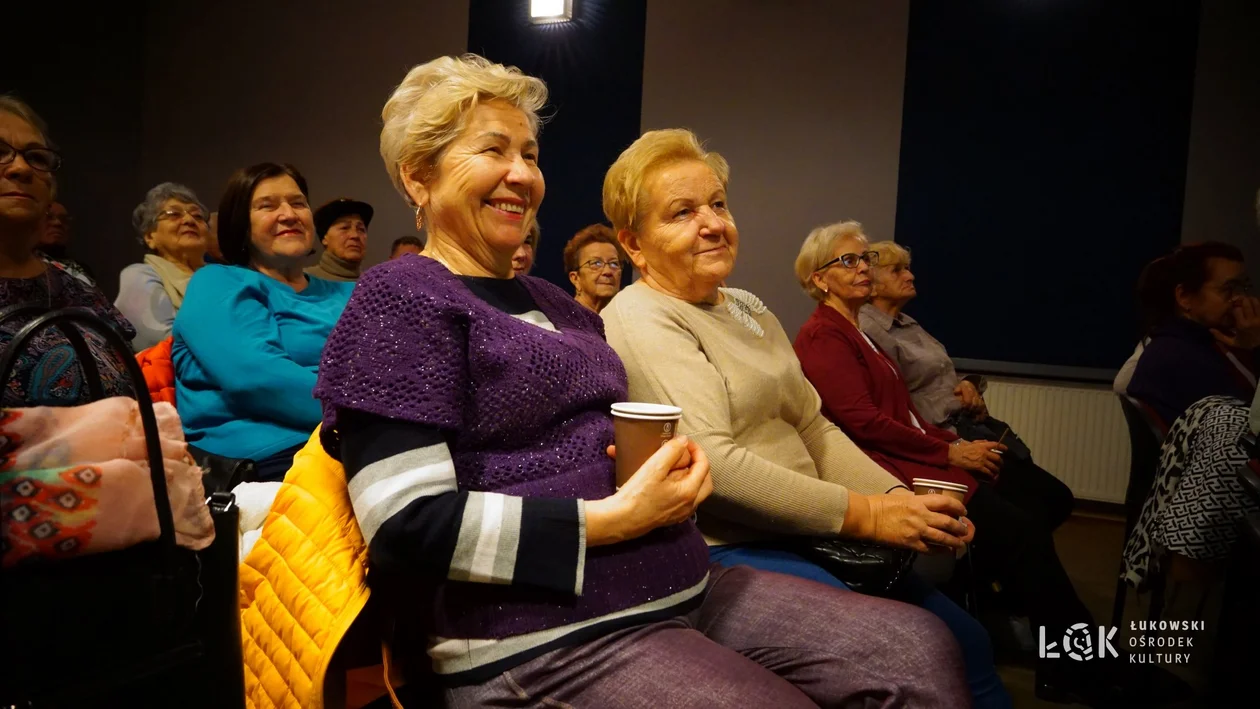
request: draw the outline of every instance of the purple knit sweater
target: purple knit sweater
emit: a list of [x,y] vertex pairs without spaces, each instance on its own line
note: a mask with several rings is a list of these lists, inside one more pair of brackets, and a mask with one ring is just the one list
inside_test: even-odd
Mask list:
[[[530,497],[600,499],[615,493],[614,466],[604,451],[613,439],[609,405],[627,396],[626,373],[616,354],[604,341],[602,321],[556,287],[540,279],[525,277],[522,281],[542,311],[560,332],[555,334],[501,312],[476,296],[440,263],[419,256],[388,262],[364,273],[325,347],[315,394],[324,404],[322,441],[329,454],[338,458],[337,409],[348,408],[441,429],[450,448],[460,489]],[[655,530],[639,539],[587,550],[581,597],[527,588],[433,579],[437,585],[431,633],[450,638],[501,638],[571,624],[653,601],[698,584],[707,572],[709,551],[691,522]]]

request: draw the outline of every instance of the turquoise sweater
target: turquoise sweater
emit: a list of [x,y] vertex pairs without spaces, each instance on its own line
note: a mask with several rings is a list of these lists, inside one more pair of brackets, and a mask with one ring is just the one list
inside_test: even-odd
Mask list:
[[347,302],[354,285],[309,277],[308,287],[298,294],[289,286],[253,270],[235,266],[207,265],[194,274],[174,323],[172,357],[176,375],[177,405],[189,443],[217,455],[258,460],[304,442],[322,419],[321,405],[312,395],[323,346]]

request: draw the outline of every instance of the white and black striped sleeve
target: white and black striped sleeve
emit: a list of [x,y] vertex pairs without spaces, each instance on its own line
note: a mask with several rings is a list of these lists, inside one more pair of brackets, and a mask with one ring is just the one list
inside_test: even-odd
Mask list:
[[445,439],[439,429],[341,408],[338,412],[338,432],[352,505],[369,550],[369,559],[375,568],[425,573],[459,581],[533,586],[581,596],[585,554],[585,515],[581,500],[526,497],[458,490],[454,464]]

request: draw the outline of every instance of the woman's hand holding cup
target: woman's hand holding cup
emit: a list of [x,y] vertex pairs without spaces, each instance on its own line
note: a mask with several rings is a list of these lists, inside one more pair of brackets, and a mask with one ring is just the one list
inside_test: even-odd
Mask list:
[[[614,543],[639,537],[657,528],[679,523],[691,518],[698,507],[712,492],[708,460],[702,449],[685,436],[678,436],[666,442],[610,497],[586,502],[587,536],[588,547]],[[615,448],[610,446],[607,453],[615,458]]]
[[850,513],[854,512],[854,501],[865,504],[864,517],[851,532],[854,536],[894,546],[926,553],[934,551],[932,546],[959,549],[973,533],[969,525],[960,520],[966,512],[962,502],[943,495],[922,495],[888,494],[859,497],[850,492]]

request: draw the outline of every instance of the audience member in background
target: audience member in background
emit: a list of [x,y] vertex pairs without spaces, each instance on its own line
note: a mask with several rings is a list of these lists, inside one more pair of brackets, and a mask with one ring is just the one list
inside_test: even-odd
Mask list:
[[73,222],[73,218],[62,203],[54,202],[50,207],[46,216],[38,250],[47,260],[91,285],[96,287],[96,278],[87,266],[69,257],[68,250]]
[[398,258],[404,254],[412,254],[419,255],[424,251],[425,240],[421,237],[410,235],[405,235],[395,240],[392,244],[389,259],[392,260]]
[[1171,424],[1195,402],[1212,395],[1230,396],[1248,403],[1255,395],[1254,356],[1260,341],[1260,300],[1251,294],[1241,251],[1234,246],[1216,242],[1183,246],[1150,265],[1144,275],[1150,295],[1142,298],[1150,340],[1141,355],[1127,389],[1129,394],[1152,408],[1166,426]]
[[[51,146],[44,123],[28,105],[13,96],[0,96],[0,309],[29,303],[43,310],[77,306],[93,311],[128,341],[135,337],[134,329],[98,289],[39,257],[36,251],[44,229],[44,221],[57,189],[54,174],[61,164],[61,157]],[[86,386],[81,365],[70,342],[55,328],[35,338],[18,357],[14,373],[4,384],[0,407],[61,406],[89,403],[92,398]],[[83,335],[100,372],[105,396],[131,395],[123,363],[103,339],[90,331]],[[32,317],[9,317],[0,326],[0,352],[8,346],[14,336]]]
[[205,263],[222,264],[226,263],[220,248],[218,238],[218,211],[210,212],[208,223],[207,246],[207,251],[205,257]]
[[707,550],[690,517],[710,489],[705,452],[683,437],[666,444],[618,490],[615,485],[609,405],[626,397],[625,371],[602,337],[598,317],[547,282],[515,273],[513,258],[545,194],[538,164],[537,113],[547,98],[543,82],[469,54],[414,67],[384,107],[381,152],[393,182],[428,225],[429,241],[423,257],[392,261],[366,274],[326,346],[317,393],[326,408],[322,437],[329,454],[341,458],[377,585],[398,587],[392,608],[396,658],[427,654],[421,665],[444,680],[446,707],[499,706],[523,701],[582,707],[810,707],[875,702],[889,706],[954,707],[967,702],[955,647],[938,622],[915,608],[875,598],[845,598],[815,584],[747,569],[710,569]]
[[[706,152],[690,130],[649,131],[624,151],[605,176],[603,209],[642,278],[618,294],[602,312],[608,339],[627,369],[630,400],[676,405],[684,411],[678,430],[699,445],[709,458],[715,494],[700,510],[699,525],[711,547],[711,559],[726,566],[744,565],[813,580],[843,590],[845,585],[818,566],[772,542],[791,536],[850,537],[926,551],[931,543],[959,549],[971,535],[961,503],[943,496],[917,497],[862,452],[844,433],[821,416],[818,395],[805,379],[779,322],[752,293],[720,286],[734,268],[740,238],[727,201],[728,164],[719,154]],[[939,615],[963,646],[971,692],[982,707],[1009,707],[1010,701],[995,671],[989,639],[981,625],[944,595],[913,575],[892,594]],[[849,642],[877,641],[863,630],[831,621],[832,631]],[[836,592],[839,603],[860,602],[865,596]]]
[[[908,485],[916,477],[966,484],[968,514],[975,524],[975,538],[983,553],[975,554],[972,565],[981,581],[998,580],[1028,614],[1032,627],[1045,626],[1046,637],[1057,638],[1078,621],[1095,626],[1089,612],[1077,595],[1057,555],[1046,514],[1036,493],[1062,484],[1040,470],[1003,471],[1002,445],[991,441],[967,441],[936,426],[915,408],[899,367],[859,328],[859,311],[871,296],[873,266],[879,262],[856,221],[815,228],[804,240],[794,266],[799,285],[819,304],[796,338],[795,349],[805,376],[818,389],[824,414],[850,435],[868,454]],[[1044,661],[1037,667],[1039,696],[1069,696],[1087,699],[1105,698],[1105,674],[1079,671],[1085,663]]]
[[[1002,474],[997,487],[1003,496],[1037,517],[1052,531],[1070,516],[1074,503],[1072,491],[1059,480],[1033,463],[1030,451],[1007,424],[990,416],[983,396],[985,383],[982,377],[959,377],[944,346],[903,310],[917,294],[908,251],[890,240],[868,246],[879,260],[870,267],[872,299],[861,307],[859,317],[861,329],[897,366],[905,382],[885,382],[897,389],[908,389],[915,415],[925,424],[953,433],[969,441],[1002,441],[1008,448],[1001,457]],[[854,221],[834,225],[836,239],[843,233],[862,235],[861,225]],[[969,445],[984,447],[982,443],[963,444],[953,448],[956,452]]]
[[150,252],[141,264],[133,264],[123,269],[120,278],[120,292],[115,304],[136,328],[137,333],[132,345],[137,352],[151,347],[170,336],[176,315],[182,304],[187,286],[195,271],[204,265],[208,228],[208,211],[192,190],[180,184],[165,182],[150,189],[144,201],[134,209],[132,220],[140,241]]
[[358,280],[366,250],[367,233],[374,211],[370,204],[341,197],[322,206],[314,214],[315,227],[324,249],[318,264],[305,270],[308,275],[335,281],[350,282]]
[[611,228],[603,224],[594,224],[580,230],[564,247],[563,257],[568,277],[575,290],[575,301],[598,314],[620,290],[622,271],[628,262]]
[[322,419],[320,408],[312,393],[325,340],[345,306],[354,284],[308,277],[301,268],[314,243],[314,226],[306,181],[293,166],[263,163],[237,171],[229,180],[220,204],[220,239],[228,265],[209,265],[195,273],[175,320],[172,358],[176,372],[177,401],[189,443],[213,454],[256,461],[260,480],[279,480],[289,468],[293,455]]
[[518,247],[513,256],[512,261],[513,270],[516,275],[528,275],[533,267],[540,241],[540,227],[536,219],[530,223],[525,241]]

